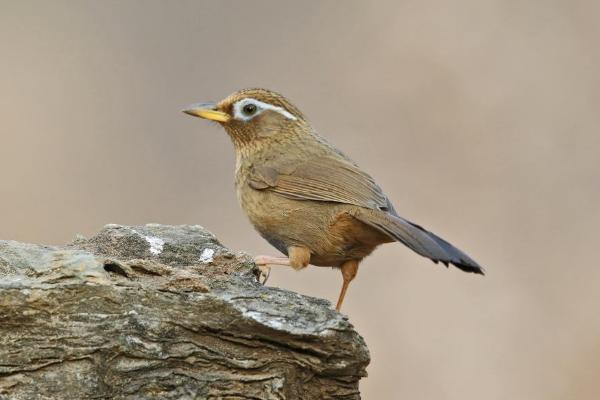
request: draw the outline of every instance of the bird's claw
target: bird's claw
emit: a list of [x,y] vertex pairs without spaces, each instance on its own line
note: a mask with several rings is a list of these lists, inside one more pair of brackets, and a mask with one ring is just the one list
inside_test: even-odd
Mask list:
[[256,257],[254,261],[255,261],[256,267],[258,271],[257,281],[263,285],[265,285],[270,275],[271,269],[260,257]]
[[[260,272],[259,275],[259,282],[263,285],[265,285],[270,275],[271,269],[272,268],[266,265],[260,265],[262,266],[258,266]],[[264,276],[264,278],[261,283],[261,278],[263,278]]]

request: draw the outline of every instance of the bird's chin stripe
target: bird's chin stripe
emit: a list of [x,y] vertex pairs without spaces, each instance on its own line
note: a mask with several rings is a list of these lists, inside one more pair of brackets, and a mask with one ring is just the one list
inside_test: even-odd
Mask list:
[[[248,121],[265,111],[268,110],[274,111],[282,115],[288,119],[293,120],[297,120],[297,117],[292,114],[285,109],[281,107],[260,101],[253,98],[244,98],[234,104],[234,118],[240,120],[244,121]],[[258,111],[252,115],[248,116],[243,114],[242,108],[248,104],[254,104],[257,108]]]

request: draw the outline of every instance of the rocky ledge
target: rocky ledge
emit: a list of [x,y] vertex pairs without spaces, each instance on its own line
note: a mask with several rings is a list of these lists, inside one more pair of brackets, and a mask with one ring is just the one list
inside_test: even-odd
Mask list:
[[80,237],[70,244],[60,247],[0,241],[0,399],[359,399],[358,383],[369,361],[369,353],[364,341],[344,316],[334,311],[329,302],[280,289],[259,285],[254,263],[247,254],[233,252],[222,246],[212,234],[199,226],[170,226],[150,224],[143,226],[108,225],[90,239]]

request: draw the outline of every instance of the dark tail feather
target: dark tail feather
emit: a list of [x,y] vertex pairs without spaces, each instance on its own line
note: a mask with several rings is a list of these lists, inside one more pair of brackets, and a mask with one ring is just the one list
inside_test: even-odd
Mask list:
[[412,223],[397,216],[386,213],[382,211],[370,210],[362,210],[354,216],[361,221],[379,230],[392,238],[402,243],[417,253],[432,260],[435,263],[441,262],[445,265],[451,264],[464,271],[473,273],[484,274],[483,268],[475,261],[463,252],[441,238],[418,225]]

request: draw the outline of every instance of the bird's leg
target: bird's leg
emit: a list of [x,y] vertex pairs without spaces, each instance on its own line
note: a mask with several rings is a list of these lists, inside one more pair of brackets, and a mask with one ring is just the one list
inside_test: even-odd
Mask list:
[[254,257],[254,261],[257,266],[262,265],[279,265],[290,266],[290,262],[289,258],[285,257],[276,257],[261,255]]
[[290,266],[296,270],[302,269],[308,265],[310,261],[310,250],[306,248],[297,246],[291,246],[287,248],[289,257],[290,258],[283,257],[257,256],[253,259],[260,272],[259,281],[264,275],[263,285],[267,282],[271,269],[270,265],[279,265]]
[[343,285],[337,302],[336,309],[339,312],[341,308],[346,292],[350,283],[355,277],[357,273],[359,262],[356,260],[350,260],[345,262],[341,266],[341,271],[343,278]]
[[[290,260],[285,257],[274,257],[262,255],[254,256],[254,261],[259,271],[258,281],[264,285],[265,285],[270,275],[271,268],[270,265],[281,265],[290,266]],[[262,282],[261,282],[261,278],[263,278]]]

